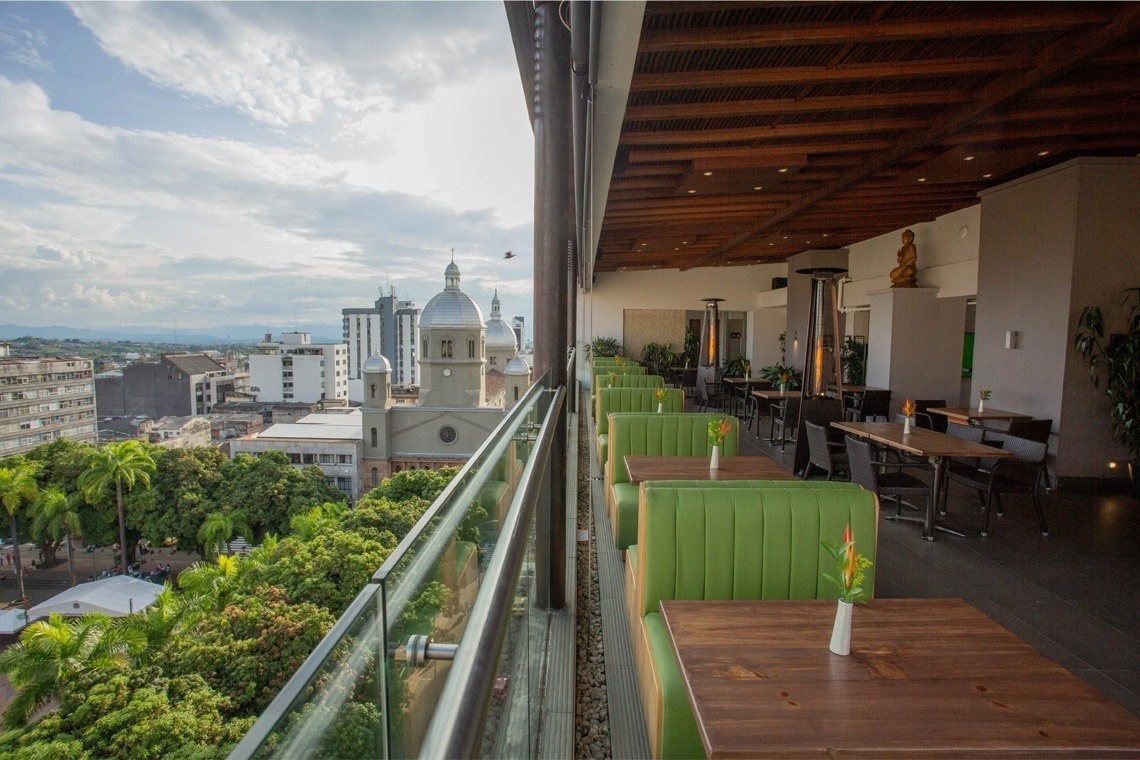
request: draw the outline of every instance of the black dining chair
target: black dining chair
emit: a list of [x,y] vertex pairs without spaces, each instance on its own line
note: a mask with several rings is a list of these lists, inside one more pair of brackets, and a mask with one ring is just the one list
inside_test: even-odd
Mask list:
[[919,427],[945,433],[948,425],[948,418],[941,414],[932,414],[928,410],[933,407],[946,407],[946,399],[915,399],[915,424]]
[[785,451],[785,445],[789,438],[787,433],[790,426],[793,438],[795,434],[795,428],[798,423],[801,401],[800,397],[791,397],[778,404],[774,402],[771,406],[771,421],[769,443],[774,445],[777,441],[776,436],[776,428],[779,427],[779,440],[781,452]]
[[990,433],[985,442],[995,445],[1014,455],[1010,458],[982,458],[976,468],[963,467],[947,468],[945,480],[958,482],[977,491],[983,498],[983,522],[981,536],[987,536],[990,518],[991,505],[995,505],[999,516],[1003,515],[1000,498],[1002,493],[1031,493],[1038,519],[1041,536],[1048,536],[1048,530],[1044,514],[1040,486],[1047,477],[1046,459],[1048,444],[1002,433]]
[[826,480],[830,481],[838,473],[849,475],[848,456],[843,442],[829,441],[828,428],[810,421],[804,421],[809,447],[809,461],[802,479],[809,479],[815,467],[827,473]]
[[695,399],[697,391],[697,378],[698,374],[696,368],[686,368],[682,370],[681,379],[681,388],[686,399]]
[[[896,512],[894,516],[887,515],[885,519],[900,519],[905,497],[921,497],[927,500],[932,499],[931,486],[920,478],[904,470],[929,472],[929,466],[906,463],[885,463],[874,460],[871,444],[847,435],[845,442],[850,472],[851,481],[876,494],[881,498],[892,499],[896,502]],[[907,503],[911,507],[917,509],[914,505]]]
[[864,391],[857,407],[848,406],[846,410],[848,420],[855,421],[869,421],[879,417],[888,418],[891,390],[875,390],[869,389]]

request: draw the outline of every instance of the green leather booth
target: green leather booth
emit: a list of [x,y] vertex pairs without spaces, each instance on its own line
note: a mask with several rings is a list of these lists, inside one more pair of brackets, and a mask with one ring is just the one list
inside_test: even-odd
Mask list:
[[[599,463],[605,463],[608,451],[609,427],[609,414],[625,412],[656,413],[658,404],[656,389],[663,386],[654,387],[621,387],[600,389],[598,394],[595,414],[597,449]],[[665,389],[666,397],[662,404],[664,413],[682,413],[684,409],[684,397],[681,389]],[[660,380],[660,376],[622,376],[629,379],[656,378]]]
[[[754,599],[773,600],[838,598],[838,589],[822,578],[821,572],[836,573],[833,558],[821,547],[821,540],[840,542],[846,525],[851,524],[859,553],[876,562],[878,501],[874,494],[853,484],[809,481],[658,481],[642,484],[639,506],[638,542],[627,551],[626,598],[638,682],[653,758],[703,758],[704,752],[680,671],[658,606],[662,599]],[[865,584],[873,594],[875,566],[866,570]],[[819,631],[820,647],[827,647],[831,629]]]
[[626,362],[622,367],[612,366],[596,367],[591,369],[591,381],[590,385],[591,403],[595,402],[597,390],[602,387],[608,387],[609,381],[608,375],[614,372],[617,376],[626,375],[647,375],[647,367]]
[[625,455],[711,456],[711,448],[708,435],[709,421],[728,419],[732,427],[721,449],[722,456],[738,455],[739,433],[738,421],[734,416],[715,413],[681,413],[667,414],[645,413],[610,413],[609,418],[609,434],[607,462],[604,473],[604,492],[617,548],[624,549],[637,540],[638,489],[630,483],[624,461]]

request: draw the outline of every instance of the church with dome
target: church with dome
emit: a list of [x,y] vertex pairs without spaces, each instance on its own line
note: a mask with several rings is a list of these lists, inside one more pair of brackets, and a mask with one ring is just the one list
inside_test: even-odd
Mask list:
[[530,385],[530,366],[518,355],[514,332],[502,321],[497,290],[491,305],[491,318],[485,322],[481,308],[461,289],[461,270],[452,260],[444,270],[444,289],[429,300],[420,314],[419,376],[420,385],[417,403],[396,403],[392,395],[392,370],[387,360],[379,353],[369,357],[362,367],[364,398],[361,409],[363,432],[362,491],[368,490],[390,474],[410,469],[431,469],[466,462]]

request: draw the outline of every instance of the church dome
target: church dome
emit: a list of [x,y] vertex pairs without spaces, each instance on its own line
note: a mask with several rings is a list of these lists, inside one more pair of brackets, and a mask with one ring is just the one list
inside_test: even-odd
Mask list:
[[529,375],[531,370],[527,362],[521,356],[515,356],[508,361],[504,370],[504,375]]
[[390,362],[382,355],[377,353],[370,356],[365,362],[362,369],[363,372],[376,372],[391,373]]
[[501,320],[500,303],[496,290],[492,303],[491,319],[486,322],[486,333],[485,337],[487,350],[494,351],[508,350],[512,352],[517,351],[517,345],[516,336],[512,328]]
[[455,328],[482,328],[484,322],[482,313],[476,303],[459,289],[460,273],[459,268],[452,261],[445,270],[445,289],[430,300],[421,312],[419,324],[421,330],[446,327]]

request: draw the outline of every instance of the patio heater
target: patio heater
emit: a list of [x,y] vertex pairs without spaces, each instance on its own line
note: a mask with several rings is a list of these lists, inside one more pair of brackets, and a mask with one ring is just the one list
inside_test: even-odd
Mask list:
[[720,329],[718,303],[726,299],[718,298],[704,298],[705,306],[701,330],[700,351],[697,370],[697,394],[699,399],[703,400],[707,398],[706,383],[715,383],[720,381],[719,372],[719,333]]
[[805,399],[826,397],[829,387],[835,387],[839,398],[842,394],[842,367],[839,346],[839,323],[836,276],[847,272],[843,254],[827,251],[813,252],[806,265],[795,272],[808,275],[812,276],[812,288],[803,376],[803,395]]

